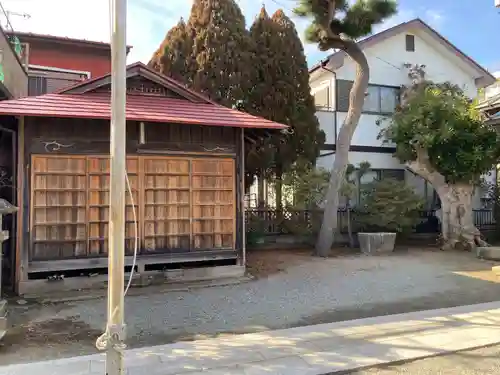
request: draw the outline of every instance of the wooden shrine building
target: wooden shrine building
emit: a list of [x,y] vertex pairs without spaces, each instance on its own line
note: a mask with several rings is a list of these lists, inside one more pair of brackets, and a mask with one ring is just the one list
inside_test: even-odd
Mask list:
[[[137,223],[138,253],[137,273],[150,279],[159,276],[178,280],[214,277],[219,269],[221,276],[233,276],[244,272],[244,145],[286,126],[218,105],[171,79],[161,75],[139,62],[127,67],[127,169],[133,200],[127,192],[126,221],[126,271],[130,272],[134,250]],[[80,83],[57,93],[0,102],[0,118],[5,123],[14,123],[17,134],[15,158],[13,165],[19,210],[16,222],[15,245],[10,249],[15,289],[20,295],[55,290],[66,290],[105,286],[107,275],[109,182],[110,92],[111,76],[107,75]]]

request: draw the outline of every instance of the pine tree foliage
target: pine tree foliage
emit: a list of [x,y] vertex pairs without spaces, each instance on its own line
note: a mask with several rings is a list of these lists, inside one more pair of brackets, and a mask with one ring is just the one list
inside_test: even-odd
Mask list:
[[195,0],[192,7],[188,25],[193,40],[192,59],[196,61],[192,88],[206,95],[215,101],[225,106],[232,107],[244,100],[249,87],[250,80],[249,74],[252,61],[252,56],[248,32],[245,28],[245,19],[237,3],[233,0]]
[[389,178],[375,181],[368,186],[364,188],[364,214],[358,217],[367,230],[381,231],[379,230],[388,231],[403,232],[409,230],[419,222],[419,211],[422,207],[423,203],[421,199],[414,191],[412,187],[408,185],[403,181]]
[[369,67],[367,59],[356,40],[373,32],[373,27],[396,13],[396,0],[299,0],[299,4],[295,11],[298,16],[309,18],[311,22],[306,32],[306,39],[310,42],[317,43],[319,50],[339,49],[352,59],[356,67],[355,79],[349,97],[349,109],[337,135],[336,146],[336,155],[333,165],[329,188],[326,195],[323,221],[316,245],[316,255],[327,256],[331,249],[337,229],[338,219],[337,214],[342,184],[348,164],[349,147],[360,118],[369,81]]
[[381,23],[389,17],[395,14],[397,10],[397,1],[391,0],[299,0],[299,5],[294,11],[298,16],[311,18],[312,22],[306,31],[306,39],[311,42],[317,43],[320,50],[325,51],[334,48],[344,49],[346,45],[342,38],[346,37],[351,40],[357,40],[365,36],[372,34],[374,26]]
[[291,130],[284,139],[280,138],[276,144],[276,162],[278,169],[287,170],[289,166],[299,158],[308,162],[314,163],[325,140],[324,132],[320,130],[318,121],[315,115],[316,110],[309,83],[309,72],[303,46],[294,24],[288,16],[281,10],[276,11],[272,18],[278,29],[277,46],[275,50],[277,87],[276,100],[276,109],[283,109],[279,121],[291,126]]
[[188,28],[182,17],[177,25],[170,29],[157,51],[155,52],[148,65],[163,74],[185,84],[192,82],[192,43]]
[[324,141],[324,134],[320,129],[315,113],[314,101],[310,93],[309,76],[304,49],[294,24],[280,9],[270,18],[264,7],[250,29],[254,60],[252,74],[252,85],[244,109],[250,113],[274,121],[290,125],[290,131],[286,134],[276,134],[249,151],[247,158],[247,174],[258,175],[264,171],[267,178],[271,175],[280,178],[280,174],[289,170],[300,157],[300,163],[312,164],[318,156],[320,148]]
[[[274,46],[276,35],[276,26],[269,16],[264,6],[250,28],[250,45],[253,59],[250,79],[251,85],[249,89],[248,94],[241,108],[248,113],[268,119],[275,120],[275,110],[273,101],[276,93],[274,84],[276,75],[275,62],[275,53]],[[253,182],[255,175],[266,179],[272,175],[273,148],[269,138],[262,140],[258,143],[247,148],[246,163],[245,169],[248,186]]]
[[290,134],[285,135],[278,133],[247,150],[246,158],[247,180],[252,180],[255,175],[278,175],[290,168],[299,157],[310,164],[314,162],[324,141],[324,133],[320,131],[310,90],[308,70],[303,47],[292,21],[280,10],[270,18],[264,7],[249,31],[245,29],[245,19],[235,0],[194,0],[187,24],[182,21],[171,30],[149,64],[161,72],[177,79],[222,105],[239,108],[254,115],[292,126]]

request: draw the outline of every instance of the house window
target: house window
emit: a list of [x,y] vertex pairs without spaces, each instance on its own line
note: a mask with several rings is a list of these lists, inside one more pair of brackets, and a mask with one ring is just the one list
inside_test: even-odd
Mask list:
[[380,87],[380,112],[385,113],[393,113],[395,110],[399,102],[399,89],[391,87]]
[[313,94],[316,108],[323,109],[327,109],[330,107],[330,103],[329,96],[330,98],[329,91],[329,87],[327,86],[317,91]]
[[405,181],[405,171],[402,169],[370,169],[363,174],[360,178],[360,183],[361,185],[370,183],[376,180],[389,179],[389,178],[394,179],[400,181]]
[[33,96],[42,95],[47,93],[47,79],[46,77],[34,76],[30,76],[28,79],[28,94],[29,96]]
[[410,52],[414,52],[415,50],[415,36],[410,34],[406,34],[405,42],[406,46],[406,51]]
[[[380,114],[390,114],[394,112],[396,107],[399,103],[400,97],[399,99],[400,89],[397,87],[384,86],[374,85],[369,85],[367,90],[363,107],[363,113]],[[336,84],[337,90],[336,101],[338,112],[347,112],[349,108],[349,95],[353,82],[345,80],[338,80]]]
[[405,181],[405,170],[399,169],[383,169],[379,171],[380,173],[380,179],[386,179],[391,178],[400,181]]
[[365,101],[363,107],[363,112],[380,112],[380,88],[376,86],[372,86],[370,85],[367,90],[367,94],[365,97]]
[[363,112],[382,114],[389,114],[394,112],[397,105],[399,101],[399,89],[394,87],[380,86],[374,85],[370,85],[367,90],[367,94],[363,108]]

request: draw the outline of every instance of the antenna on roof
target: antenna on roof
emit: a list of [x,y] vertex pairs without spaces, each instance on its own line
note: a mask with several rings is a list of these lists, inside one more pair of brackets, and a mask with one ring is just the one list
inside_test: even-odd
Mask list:
[[0,3],[0,17],[2,18],[0,27],[1,26],[9,31],[14,32],[14,29],[10,21],[10,17],[13,16],[21,17],[25,19],[27,19],[31,18],[31,15],[27,13],[21,13],[5,10],[5,9]]
[[27,13],[21,13],[10,11],[7,10],[6,13],[7,16],[16,16],[21,17],[25,19],[30,19],[31,17],[31,15]]

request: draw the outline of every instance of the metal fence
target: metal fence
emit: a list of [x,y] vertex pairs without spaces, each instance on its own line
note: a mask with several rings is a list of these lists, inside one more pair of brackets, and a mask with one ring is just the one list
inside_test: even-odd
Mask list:
[[[322,210],[299,210],[285,209],[281,211],[273,209],[247,209],[246,216],[247,228],[250,230],[258,230],[264,234],[273,235],[292,233],[296,232],[297,230],[310,231],[318,227],[322,219]],[[421,222],[412,229],[416,233],[434,233],[439,232],[439,221],[436,216],[436,211],[432,210],[420,211]],[[484,209],[473,210],[475,226],[480,230],[484,230],[491,229],[495,224],[494,215],[492,210]],[[357,216],[363,214],[352,209],[349,213],[345,209],[338,210],[338,227],[341,233],[347,233],[348,218],[348,214],[352,215],[351,216],[352,229],[355,233],[359,225],[356,221]]]

